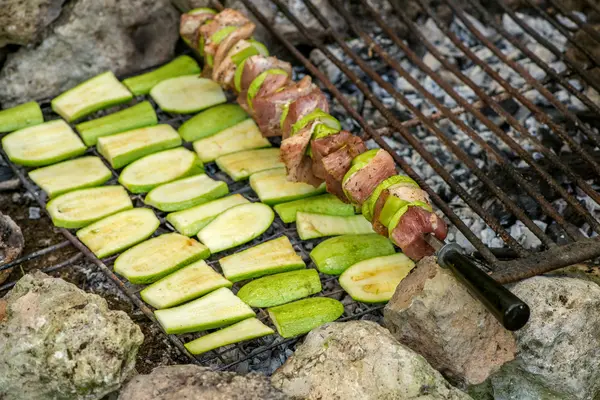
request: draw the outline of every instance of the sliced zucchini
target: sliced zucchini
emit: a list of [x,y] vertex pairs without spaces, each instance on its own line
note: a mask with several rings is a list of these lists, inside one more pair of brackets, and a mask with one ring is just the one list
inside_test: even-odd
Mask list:
[[179,133],[184,140],[189,142],[208,137],[231,127],[247,119],[248,115],[238,104],[222,104],[208,109],[198,114],[182,124],[178,130]]
[[114,271],[134,284],[145,284],[154,282],[190,263],[210,257],[210,253],[206,246],[192,239],[177,233],[168,233],[152,238],[133,247],[124,252],[115,260]]
[[345,270],[339,278],[339,282],[343,289],[355,300],[367,303],[376,303],[389,301],[394,294],[397,286],[409,273],[415,265],[407,256],[401,253],[369,259],[357,263]]
[[212,80],[200,77],[196,74],[167,79],[159,83],[151,89],[150,95],[163,111],[185,114],[194,113],[212,106],[226,102],[226,97],[220,85]]
[[114,134],[157,124],[157,117],[153,107],[147,100],[126,109],[100,118],[77,124],[76,128],[84,142],[88,146],[96,145],[98,138]]
[[170,125],[164,124],[137,129],[109,136],[99,138],[97,142],[97,147],[98,151],[111,165],[115,169],[120,168],[138,159],[150,154],[175,147],[180,146],[182,142],[180,137],[175,130]]
[[335,216],[302,212],[298,212],[296,221],[297,231],[301,239],[305,240],[329,236],[333,236],[349,234],[365,234],[374,232],[370,223],[362,215],[344,216]]
[[74,190],[97,186],[101,185],[110,179],[112,175],[111,171],[106,167],[100,158],[92,156],[83,157],[63,162],[54,165],[41,168],[29,172],[29,177],[40,187],[44,190],[49,197],[55,197],[68,192]]
[[252,45],[247,47],[240,51],[232,55],[231,58],[232,62],[237,66],[243,61],[248,58],[255,55],[262,55],[266,57],[269,57],[269,52],[266,46],[262,43],[258,41],[251,39],[246,40]]
[[222,329],[211,333],[185,344],[186,349],[192,354],[198,355],[223,346],[269,335],[274,333],[274,330],[265,325],[256,318],[249,318]]
[[318,121],[323,124],[337,131],[341,130],[341,125],[339,121],[334,117],[318,108],[308,114],[292,125],[291,136],[295,135],[297,133],[309,124],[314,121]]
[[221,156],[240,151],[267,147],[271,146],[270,142],[262,135],[255,122],[251,119],[247,119],[214,135],[194,142],[193,146],[200,159],[204,162],[211,162]]
[[128,78],[123,81],[123,84],[136,96],[150,93],[151,89],[159,83],[164,80],[181,76],[194,74],[199,75],[201,70],[197,62],[192,57],[185,55],[183,55],[176,58],[170,62],[154,70],[134,77]]
[[168,222],[172,224],[179,233],[188,236],[194,236],[204,227],[220,214],[228,209],[238,205],[251,203],[240,194],[235,194],[184,210],[168,214],[166,218]]
[[417,183],[414,180],[407,176],[401,175],[395,175],[386,179],[377,186],[373,192],[362,205],[362,213],[370,222],[372,219],[375,205],[381,193],[392,186],[398,184],[404,184],[419,187]]
[[233,294],[229,288],[220,288],[200,298],[180,306],[155,311],[155,315],[158,321],[168,334],[177,334],[201,331],[218,328],[224,326],[255,316],[255,314],[250,307]]
[[354,215],[355,211],[352,205],[344,203],[335,196],[330,194],[322,194],[324,195],[314,196],[309,198],[292,201],[275,205],[274,208],[276,212],[284,223],[291,223],[296,221],[296,216],[297,212],[305,212],[341,216],[349,216]]
[[0,133],[9,132],[37,125],[43,123],[44,121],[43,115],[40,107],[38,103],[33,101],[0,111]]
[[320,292],[322,288],[318,272],[313,269],[304,269],[302,270],[292,271],[264,277],[251,281],[240,289],[237,294],[239,298],[252,307],[258,307],[263,308],[276,306],[307,297],[313,294]]
[[307,267],[302,259],[296,252],[289,240],[285,235],[276,239],[271,240],[245,250],[220,259],[219,263],[226,278],[233,282],[239,281],[271,274],[302,269]]
[[250,178],[250,185],[263,203],[272,205],[304,198],[312,196],[326,192],[326,188],[324,183],[317,188],[309,184],[301,182],[294,182],[287,180],[287,176],[285,168],[277,168],[255,173]]
[[187,14],[193,15],[196,14],[209,13],[216,14],[216,11],[213,9],[205,7],[198,7],[200,8],[195,8],[187,12]]
[[86,151],[86,147],[67,123],[61,120],[55,120],[16,131],[5,136],[2,140],[2,146],[11,161],[17,164],[28,166],[43,166],[59,162],[75,156],[81,155]]
[[100,220],[77,231],[76,236],[99,258],[103,258],[117,253],[145,240],[153,234],[159,226],[160,222],[151,209],[141,208],[134,208],[134,209],[123,211]]
[[83,227],[115,213],[133,208],[133,204],[126,191],[123,187],[117,185],[83,189],[74,191],[64,194],[49,201],[46,207],[55,226],[71,229]]
[[175,306],[196,298],[222,287],[231,287],[232,283],[226,279],[212,268],[203,260],[199,260],[180,269],[174,272],[152,284],[140,292],[141,297],[145,302],[158,309],[166,308]]
[[210,250],[212,254],[244,244],[259,236],[269,228],[273,221],[274,217],[274,213],[271,208],[266,205],[259,203],[252,203],[235,206],[229,209],[220,214],[212,221],[199,231],[198,237]]
[[156,187],[149,192],[144,200],[145,203],[165,212],[182,210],[222,197],[229,193],[229,189],[226,183],[222,181],[216,181],[204,174],[200,174],[190,177],[181,179]]
[[283,162],[280,159],[280,152],[278,148],[269,148],[265,149],[248,150],[222,156],[216,159],[217,166],[235,181],[239,181],[247,178],[251,175],[261,171],[269,170],[275,168],[280,168],[284,166]]
[[121,104],[127,102],[133,98],[132,94],[115,76],[112,71],[108,71],[92,78],[63,93],[51,101],[51,106],[54,111],[67,121],[71,122],[94,112],[117,104]]
[[342,303],[334,299],[323,297],[314,297],[296,301],[288,304],[278,306],[268,309],[268,313],[278,332],[283,338],[291,338],[308,332],[326,323],[334,321],[340,317],[344,311],[344,307]]
[[124,168],[119,178],[119,182],[129,190],[134,193],[145,193],[160,185],[188,176],[192,176],[203,172],[202,164],[194,153],[182,147],[163,151],[143,157]]
[[377,257],[391,255],[395,253],[394,247],[390,240],[383,236],[376,234],[361,234],[357,235],[345,235],[327,239],[319,244],[311,251],[310,256],[318,270],[323,273],[333,275],[338,275],[345,271],[348,267],[361,261]]
[[234,87],[236,92],[239,93],[241,92],[241,80],[243,73],[243,72],[247,58],[244,58],[237,66],[235,71],[234,78]]

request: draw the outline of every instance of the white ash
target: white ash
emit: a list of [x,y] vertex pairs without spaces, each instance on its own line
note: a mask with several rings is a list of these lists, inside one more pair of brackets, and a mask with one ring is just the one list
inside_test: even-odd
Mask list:
[[37,220],[41,218],[41,211],[39,207],[29,207],[28,212],[28,216],[30,220]]

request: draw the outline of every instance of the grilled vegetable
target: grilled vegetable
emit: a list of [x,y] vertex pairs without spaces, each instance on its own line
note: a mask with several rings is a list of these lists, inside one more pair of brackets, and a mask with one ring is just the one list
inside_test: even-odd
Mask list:
[[234,86],[235,90],[237,93],[241,92],[241,80],[246,61],[248,57],[246,57],[238,64],[237,65],[236,70],[234,76]]
[[259,236],[267,230],[272,223],[274,218],[274,214],[270,207],[260,203],[251,203],[233,207],[223,212],[207,225],[199,231],[198,238],[210,249],[211,253],[215,253],[244,244]]
[[194,113],[215,105],[226,102],[226,98],[222,89],[219,84],[211,80],[200,77],[196,75],[187,75],[178,77],[167,79],[154,86],[150,92],[150,96],[154,99],[161,109],[165,111],[184,114]]
[[297,212],[305,212],[322,214],[340,216],[349,216],[354,215],[355,211],[353,206],[343,202],[333,195],[329,194],[322,194],[324,195],[314,196],[309,198],[292,201],[275,205],[274,208],[276,212],[284,223],[291,223],[296,221],[296,216]]
[[314,121],[318,121],[323,124],[337,131],[341,130],[341,125],[339,121],[335,118],[329,114],[317,108],[292,125],[291,136],[295,135],[297,133],[308,125]]
[[233,104],[222,104],[203,111],[182,124],[178,130],[179,133],[184,140],[189,142],[208,137],[231,127],[247,119],[248,115],[239,105]]
[[76,128],[84,142],[88,146],[96,145],[98,138],[139,128],[155,125],[157,124],[157,117],[153,107],[148,101],[145,101],[123,110],[100,118],[85,122],[76,125]]
[[152,71],[133,77],[125,79],[123,82],[135,96],[148,94],[152,88],[162,81],[168,79],[186,75],[200,74],[201,70],[197,62],[191,57],[183,55],[176,58],[172,61]]
[[133,205],[125,189],[120,186],[106,186],[102,187],[83,189],[64,194],[48,202],[46,207],[55,226],[72,229],[73,228],[80,228],[115,213],[133,208]]
[[338,301],[330,298],[320,297],[315,297],[304,299],[288,304],[278,306],[268,309],[268,313],[278,332],[283,338],[291,338],[308,332],[326,323],[334,321],[340,317],[344,311],[344,306]]
[[352,234],[327,239],[319,244],[311,251],[310,256],[313,261],[320,272],[333,275],[338,275],[345,271],[348,267],[361,261],[377,257],[391,255],[395,253],[394,247],[390,241],[386,238],[377,234],[362,234],[356,235]]
[[286,272],[257,279],[250,282],[241,288],[236,295],[246,303],[253,307],[272,307],[307,297],[313,294],[320,292],[322,288],[318,272],[313,269],[304,269],[302,270]]
[[209,266],[205,261],[200,260],[186,266],[174,272],[152,284],[140,292],[141,297],[145,302],[158,309],[172,307],[196,298],[222,287],[231,287],[232,283],[226,279]]
[[77,231],[76,236],[99,258],[103,258],[115,254],[132,246],[146,239],[153,234],[158,227],[160,223],[158,219],[150,209],[142,208],[136,208],[124,211],[105,218]]
[[168,222],[172,224],[179,233],[188,236],[194,236],[203,228],[221,213],[228,209],[241,204],[247,204],[250,202],[239,193],[190,208],[189,209],[168,214],[166,218]]
[[168,334],[176,334],[201,331],[218,328],[224,326],[255,316],[255,314],[250,307],[233,294],[229,288],[220,288],[198,299],[177,307],[155,311],[155,315],[158,321]]
[[146,156],[136,161],[124,168],[119,178],[119,182],[129,190],[134,193],[145,193],[160,185],[185,177],[203,173],[202,163],[198,159],[194,153],[182,147],[179,147]]
[[152,238],[131,248],[120,255],[114,263],[114,271],[135,284],[145,284],[154,282],[186,265],[201,259],[209,258],[210,252],[205,246],[190,238],[176,233],[169,233]]
[[183,210],[209,201],[224,196],[230,192],[226,183],[221,181],[216,181],[204,174],[200,174],[191,177],[180,179],[176,181],[159,186],[151,190],[144,200],[145,203],[154,207],[162,211],[174,211]]
[[407,176],[400,175],[396,175],[386,179],[377,186],[373,192],[362,205],[362,214],[370,221],[372,220],[374,211],[375,205],[379,197],[384,190],[389,189],[392,185],[403,184],[413,186],[418,188],[418,184],[413,180]]
[[357,263],[345,270],[339,278],[340,286],[355,300],[367,303],[372,303],[385,302],[390,300],[401,280],[405,278],[414,266],[414,262],[402,253],[368,259]]
[[235,282],[243,280],[281,272],[296,270],[305,268],[305,264],[301,257],[297,254],[289,240],[285,235],[276,239],[271,240],[237,253],[220,259],[219,263],[224,274],[230,281]]
[[110,136],[99,138],[97,144],[97,148],[99,153],[104,156],[115,169],[120,168],[138,159],[155,152],[172,148],[181,145],[181,139],[175,130],[170,125],[164,124],[137,129]]
[[268,75],[288,75],[287,71],[280,69],[270,69],[263,72],[256,77],[251,83],[248,89],[247,94],[247,103],[251,111],[253,108],[252,101],[257,94],[260,90],[264,82]]
[[0,133],[10,132],[16,130],[25,128],[43,123],[44,121],[43,115],[40,107],[37,102],[32,101],[11,108],[0,111]]
[[256,124],[252,119],[247,119],[214,135],[194,142],[193,146],[200,159],[204,162],[210,162],[221,156],[240,151],[259,148],[270,147],[271,145],[267,139],[263,137]]
[[334,236],[348,234],[360,234],[373,233],[371,225],[362,215],[346,216],[336,216],[299,212],[298,211],[296,223],[298,233],[301,239],[305,240],[328,236]]
[[236,53],[231,56],[232,62],[237,65],[238,65],[247,58],[254,55],[258,55],[269,56],[269,52],[266,46],[262,43],[252,39],[247,40],[251,45]]
[[219,168],[232,178],[233,180],[238,181],[248,178],[249,176],[258,172],[272,169],[282,167],[283,163],[280,161],[278,148],[267,148],[269,149],[248,150],[222,156],[217,158],[216,162]]
[[68,122],[72,122],[78,119],[101,109],[107,108],[114,105],[125,103],[132,99],[133,95],[114,75],[110,70],[90,79],[63,93],[51,101],[51,106],[53,110]]
[[263,203],[271,205],[294,200],[300,199],[322,193],[326,191],[325,183],[316,188],[309,184],[301,182],[294,182],[287,180],[286,172],[285,168],[275,168],[253,174],[250,178],[250,185]]
[[43,166],[59,162],[75,156],[83,154],[86,150],[85,146],[73,131],[68,124],[61,120],[55,120],[38,125],[22,129],[6,135],[2,140],[2,146],[11,161],[17,164],[28,166]]

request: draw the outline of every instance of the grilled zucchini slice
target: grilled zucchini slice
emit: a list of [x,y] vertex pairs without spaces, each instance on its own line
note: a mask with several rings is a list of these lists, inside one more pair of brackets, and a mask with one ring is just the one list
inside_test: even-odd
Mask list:
[[191,142],[214,135],[239,123],[249,118],[248,114],[237,104],[222,104],[208,109],[198,114],[182,124],[178,130],[179,133],[185,141]]
[[0,111],[0,133],[9,132],[37,125],[43,123],[44,121],[43,115],[40,107],[38,103],[33,101]]
[[152,71],[126,79],[122,83],[136,96],[148,94],[154,86],[164,80],[185,75],[199,75],[201,70],[197,62],[192,57],[185,55],[183,55],[176,58],[170,62]]
[[274,209],[284,223],[291,223],[296,221],[296,216],[297,212],[305,212],[322,214],[340,216],[350,216],[356,214],[353,206],[343,202],[335,196],[330,194],[322,194],[324,195],[315,196],[279,204],[275,205]]
[[240,289],[237,294],[239,298],[252,307],[258,307],[263,308],[276,306],[307,297],[313,294],[320,292],[322,288],[318,272],[313,269],[304,269],[302,270],[292,271],[264,277],[251,281]]
[[296,223],[297,231],[301,239],[305,240],[329,236],[335,236],[347,234],[359,234],[374,233],[370,222],[365,219],[363,215],[343,216],[335,216],[302,212],[298,212]]
[[151,89],[150,95],[163,111],[185,114],[194,113],[212,106],[226,102],[226,97],[221,87],[218,83],[208,79],[200,77],[196,74],[167,79],[159,83]]
[[144,200],[145,203],[165,212],[182,210],[222,197],[229,193],[229,188],[225,182],[213,180],[205,174],[201,174],[190,177],[181,179],[156,187],[149,192]]
[[291,338],[308,332],[326,323],[334,321],[340,317],[344,311],[344,307],[342,303],[334,299],[323,297],[314,297],[296,301],[288,304],[278,306],[268,309],[268,313],[278,332],[283,338]]
[[285,168],[277,168],[255,173],[250,178],[250,185],[256,193],[261,201],[266,204],[273,205],[288,201],[296,200],[316,195],[325,192],[326,188],[324,183],[318,187],[305,183],[288,181]]
[[251,175],[261,171],[283,167],[284,165],[280,159],[280,152],[278,148],[267,148],[269,149],[248,150],[222,156],[216,159],[217,166],[234,180],[239,181],[247,178]]

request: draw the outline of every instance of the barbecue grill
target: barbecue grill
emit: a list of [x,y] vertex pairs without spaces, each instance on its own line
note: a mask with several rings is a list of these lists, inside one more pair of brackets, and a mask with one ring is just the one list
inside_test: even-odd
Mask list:
[[[517,88],[488,64],[444,22],[443,17],[426,2],[421,2],[422,17],[431,18],[448,39],[469,61],[486,72],[503,91],[491,94],[462,72],[460,67],[448,61],[444,54],[417,28],[417,23],[394,1],[390,2],[397,18],[408,27],[415,43],[424,48],[448,71],[477,95],[480,101],[470,102],[463,97],[409,45],[385,21],[385,17],[366,0],[353,3],[381,34],[376,37],[362,28],[346,2],[330,0],[331,4],[348,26],[351,36],[363,40],[373,55],[401,77],[433,106],[434,112],[426,114],[368,63],[368,56],[356,52],[349,46],[345,35],[331,29],[323,13],[309,0],[303,3],[311,13],[302,17],[315,19],[322,25],[328,37],[354,65],[348,65],[321,40],[315,37],[281,0],[271,1],[305,39],[339,69],[372,106],[386,121],[384,125],[372,126],[334,83],[279,31],[275,29],[251,0],[240,0],[248,10],[323,87],[361,130],[362,139],[370,139],[393,155],[399,167],[425,190],[450,223],[471,243],[484,268],[499,282],[508,283],[600,257],[600,242],[595,235],[600,232],[600,223],[577,197],[576,193],[585,194],[600,207],[599,181],[581,176],[581,164],[596,177],[600,175],[600,159],[593,149],[600,145],[600,135],[594,124],[600,116],[600,106],[575,86],[572,79],[578,79],[600,92],[600,81],[595,80],[590,70],[600,65],[600,58],[573,37],[579,28],[600,43],[600,35],[577,14],[568,12],[558,0],[549,0],[546,8],[539,6],[532,0],[526,0],[532,14],[545,20],[567,38],[568,43],[589,58],[585,64],[565,54],[533,28],[503,1],[493,0],[493,6],[513,19],[516,25],[568,67],[563,71],[557,71],[503,27],[494,14],[475,0],[444,0],[440,1],[483,47],[487,49],[504,64],[522,76],[525,85]],[[415,127],[421,127],[444,146],[453,163],[462,164],[499,203],[538,238],[542,246],[537,250],[528,249],[515,239],[497,217],[487,210],[475,196],[445,168],[443,164],[414,133]],[[100,261],[68,230],[60,229],[66,240],[22,257],[0,267],[0,271],[19,266],[24,262],[44,258],[64,247],[73,247],[77,253],[46,268],[43,272],[55,272],[88,259],[113,282],[150,321],[158,326],[151,309],[139,297],[140,288],[113,274],[111,267],[116,255]],[[286,350],[299,339],[284,339],[271,336],[229,346],[198,356],[190,355],[182,344],[198,335],[167,335],[171,343],[193,363],[226,371],[269,350],[285,359]],[[513,185],[533,199],[543,215],[563,230],[564,238],[560,241],[547,234],[527,211],[480,165],[440,127],[442,123],[450,122],[486,152],[490,160],[500,166]],[[504,247],[490,248],[469,227],[456,212],[455,207],[437,193],[415,167],[392,148],[385,136],[393,136],[412,148],[441,179],[504,243]],[[577,165],[561,157],[510,112],[504,104],[509,98],[517,101],[549,129],[558,141],[568,146]],[[210,258],[209,264],[218,269],[219,258],[285,234],[307,263],[314,241],[300,241],[294,226],[276,219],[270,229],[253,242]],[[356,303],[346,296],[334,277],[322,276],[324,291],[321,295],[344,300],[345,310],[342,320],[366,318],[380,320],[382,307]],[[538,80],[519,63],[505,54],[481,32],[465,11],[465,7],[546,73],[545,78]],[[410,62],[433,80],[457,105],[452,108],[446,106],[381,45],[382,38],[396,46]],[[589,227],[587,238],[557,208],[556,204],[534,188],[516,165],[520,162],[567,204],[575,215]],[[211,163],[206,171],[211,177],[227,182],[232,193],[239,193],[254,201],[259,200],[246,182],[234,182]],[[579,114],[569,109],[549,88],[558,84],[587,107],[588,115]],[[463,113],[480,122],[507,146],[512,157],[492,144],[462,118]],[[46,195],[28,179],[26,170],[8,163],[26,188],[45,209]],[[365,75],[407,110],[402,118],[384,103],[364,79]],[[189,117],[165,113],[154,104],[160,122],[177,128]],[[549,105],[543,109],[534,103],[526,94],[535,90]],[[58,118],[51,110],[49,100],[40,103],[46,120]],[[162,224],[156,234],[175,230],[164,219],[165,213],[158,213]],[[0,295],[4,295],[16,282],[8,282],[0,287]],[[576,192],[557,179],[557,172],[566,177]],[[131,195],[137,208],[145,206],[140,195]],[[600,7],[591,0],[585,0],[589,7],[600,14]],[[267,313],[261,309],[257,317],[268,323]],[[0,155],[8,162],[6,154],[0,149]],[[500,117],[505,124],[498,124],[495,117]],[[114,184],[118,175],[112,168]],[[510,128],[520,139],[508,133]],[[98,155],[94,147],[88,153]],[[221,3],[215,2],[215,8],[222,8]],[[522,139],[531,145],[524,148]]]

